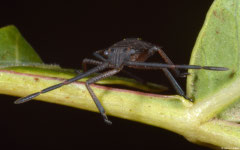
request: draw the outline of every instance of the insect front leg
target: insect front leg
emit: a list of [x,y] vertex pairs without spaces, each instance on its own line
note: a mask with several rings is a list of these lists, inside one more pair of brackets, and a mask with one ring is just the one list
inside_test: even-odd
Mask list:
[[97,107],[105,122],[106,123],[110,125],[113,123],[108,119],[108,118],[102,105],[93,91],[90,86],[90,84],[94,83],[102,79],[106,78],[115,74],[119,72],[121,70],[115,69],[108,71],[101,74],[86,81],[86,87],[90,94]]
[[101,65],[103,62],[91,59],[89,59],[85,58],[82,62],[82,67],[84,72],[88,71],[87,70],[87,64],[94,65]]
[[[87,71],[87,64],[96,65],[101,65],[103,62],[91,59],[85,58],[82,63],[82,67],[84,72]],[[137,81],[143,84],[146,84],[146,81],[145,81],[141,78],[135,75],[128,71],[124,70],[122,70],[122,74],[123,73],[132,78],[133,78]],[[77,70],[76,71],[79,75],[81,72]]]
[[[102,55],[101,57],[100,53],[103,53],[104,50],[99,50],[93,53],[93,55],[101,61],[96,61],[98,60],[89,59],[85,58],[82,62],[82,64],[83,72],[87,71],[87,64],[97,65],[101,65],[104,61],[105,62],[106,62],[106,60]],[[80,74],[82,73],[78,70],[74,71],[78,74]],[[103,61],[102,63],[101,60],[102,61]]]
[[[85,58],[82,62],[82,64],[83,72],[86,72],[87,70],[87,64],[96,65],[100,65],[104,63],[102,62],[91,59]],[[81,70],[76,70],[74,71],[78,74],[81,74],[82,72],[79,71]]]
[[92,74],[103,70],[108,67],[108,63],[105,63],[99,66],[97,66],[86,72],[78,75],[70,79],[66,80],[63,82],[46,88],[38,92],[32,94],[25,97],[20,98],[13,103],[18,104],[24,103],[31,100],[36,97],[40,95],[41,94],[43,94],[51,91],[61,87],[65,85],[69,84],[76,81],[88,76]]

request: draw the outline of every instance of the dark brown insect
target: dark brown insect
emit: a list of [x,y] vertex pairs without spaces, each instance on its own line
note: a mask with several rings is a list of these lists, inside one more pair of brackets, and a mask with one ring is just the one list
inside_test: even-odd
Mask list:
[[[184,92],[174,78],[169,69],[171,69],[176,76],[186,76],[185,72],[182,75],[178,69],[202,69],[219,71],[223,71],[228,70],[228,68],[220,67],[207,66],[187,65],[174,65],[172,61],[168,57],[161,48],[157,46],[147,42],[141,40],[137,38],[129,38],[118,42],[108,48],[109,49],[100,50],[94,53],[94,55],[98,60],[88,59],[84,59],[82,63],[83,65],[84,73],[80,73],[75,77],[67,80],[63,82],[49,87],[40,91],[19,99],[15,101],[15,104],[23,103],[28,101],[39,95],[61,87],[62,86],[73,82],[90,75],[94,73],[102,71],[106,69],[110,69],[110,70],[102,73],[86,81],[85,85],[96,105],[104,120],[108,124],[113,124],[108,118],[103,107],[91,88],[90,84],[94,83],[100,80],[111,76],[116,74],[122,70],[129,75],[135,78],[137,77],[130,73],[123,70],[123,67],[129,67],[139,69],[149,69],[162,70],[169,80],[178,94],[192,101],[191,99],[186,96]],[[146,60],[157,51],[164,60],[166,64],[159,63],[145,62]],[[86,70],[86,64],[96,65],[97,66],[87,71]]]

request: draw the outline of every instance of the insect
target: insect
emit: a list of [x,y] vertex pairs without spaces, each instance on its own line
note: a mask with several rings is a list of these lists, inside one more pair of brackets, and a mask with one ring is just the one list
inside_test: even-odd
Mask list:
[[[121,71],[123,71],[134,78],[135,76],[128,72],[122,69],[125,67],[140,69],[147,69],[162,70],[178,94],[182,96],[191,101],[193,99],[188,98],[175,79],[172,74],[169,70],[170,70],[177,76],[186,76],[186,73],[180,73],[179,69],[203,69],[208,70],[223,71],[228,70],[228,68],[222,67],[207,66],[187,65],[174,65],[173,63],[160,47],[155,45],[148,42],[143,41],[138,38],[127,38],[112,45],[109,48],[97,51],[93,54],[98,60],[89,59],[85,59],[82,61],[84,73],[80,73],[76,76],[61,83],[51,86],[40,91],[19,99],[14,102],[16,104],[24,103],[44,93],[51,91],[90,75],[104,70],[109,68],[109,70],[87,80],[85,84],[86,87],[97,107],[100,113],[104,120],[108,124],[113,124],[108,118],[102,105],[98,99],[94,92],[91,88],[90,85],[100,80],[114,75]],[[157,51],[160,55],[167,64],[160,63],[148,62],[144,62]],[[89,70],[86,70],[86,64],[96,65],[97,66]]]

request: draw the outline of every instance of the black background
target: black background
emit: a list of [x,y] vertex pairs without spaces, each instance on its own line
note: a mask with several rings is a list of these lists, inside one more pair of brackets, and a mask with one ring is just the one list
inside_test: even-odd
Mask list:
[[[206,13],[213,1],[207,0],[203,0],[195,1],[191,0],[171,1],[161,1],[155,2],[147,0],[145,1],[114,1],[116,0],[108,1],[64,1],[61,0],[57,1],[15,1],[1,2],[0,7],[0,27],[13,24],[17,27],[26,39],[34,48],[46,64],[56,63],[66,68],[81,68],[81,62],[84,57],[92,58],[92,53],[99,49],[105,48],[118,41],[128,37],[140,37],[147,41],[160,45],[174,62],[178,64],[188,64],[193,46],[203,23]],[[1,120],[0,119],[1,130],[0,139],[1,146],[8,146],[8,149],[81,149],[85,146],[111,149],[122,148],[126,149],[131,146],[138,148],[149,148],[154,146],[158,149],[174,149],[178,148],[193,149],[209,149],[190,143],[182,137],[171,132],[158,128],[126,120],[110,117],[113,124],[111,127],[104,124],[99,114],[58,105],[34,101],[20,105],[14,105],[13,102],[17,97],[5,96],[1,96],[0,114]],[[153,82],[162,83],[169,86],[164,77],[158,72],[145,72],[141,71],[141,76],[145,79]],[[152,60],[157,60],[161,58],[156,56]],[[184,87],[184,81],[180,81]]]

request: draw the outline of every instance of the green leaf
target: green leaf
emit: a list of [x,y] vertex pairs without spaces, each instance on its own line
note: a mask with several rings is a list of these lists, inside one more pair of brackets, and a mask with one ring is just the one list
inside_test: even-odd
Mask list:
[[[218,114],[219,119],[234,120],[239,117],[236,113],[237,104],[240,104],[237,102],[240,98],[240,83],[239,85],[240,77],[240,38],[240,0],[215,0],[207,15],[205,22],[201,31],[198,37],[192,53],[190,64],[202,65],[209,66],[220,66],[229,68],[229,70],[224,72],[209,71],[201,70],[190,70],[190,75],[187,80],[187,90],[188,96],[193,98],[195,101],[195,112],[201,111],[201,115],[199,117],[206,121],[207,120],[218,115],[215,113],[221,113],[221,111],[225,110],[224,114]],[[235,114],[235,117],[232,115]]]
[[197,101],[201,101],[201,100],[222,89],[233,82],[238,78],[240,74],[239,70],[240,62],[239,58],[240,56],[240,29],[240,16],[239,0],[216,0],[208,13],[207,18],[199,35],[192,53],[190,64],[202,65],[209,66],[217,66],[226,67],[230,69],[229,71],[222,72],[203,70],[190,70],[191,75],[189,77],[187,83],[187,92],[189,97],[191,97]]
[[18,30],[13,26],[11,25],[0,29],[0,63],[1,67],[14,66],[18,65],[38,64],[42,63],[42,61],[38,55],[34,50],[26,41],[21,35]]

